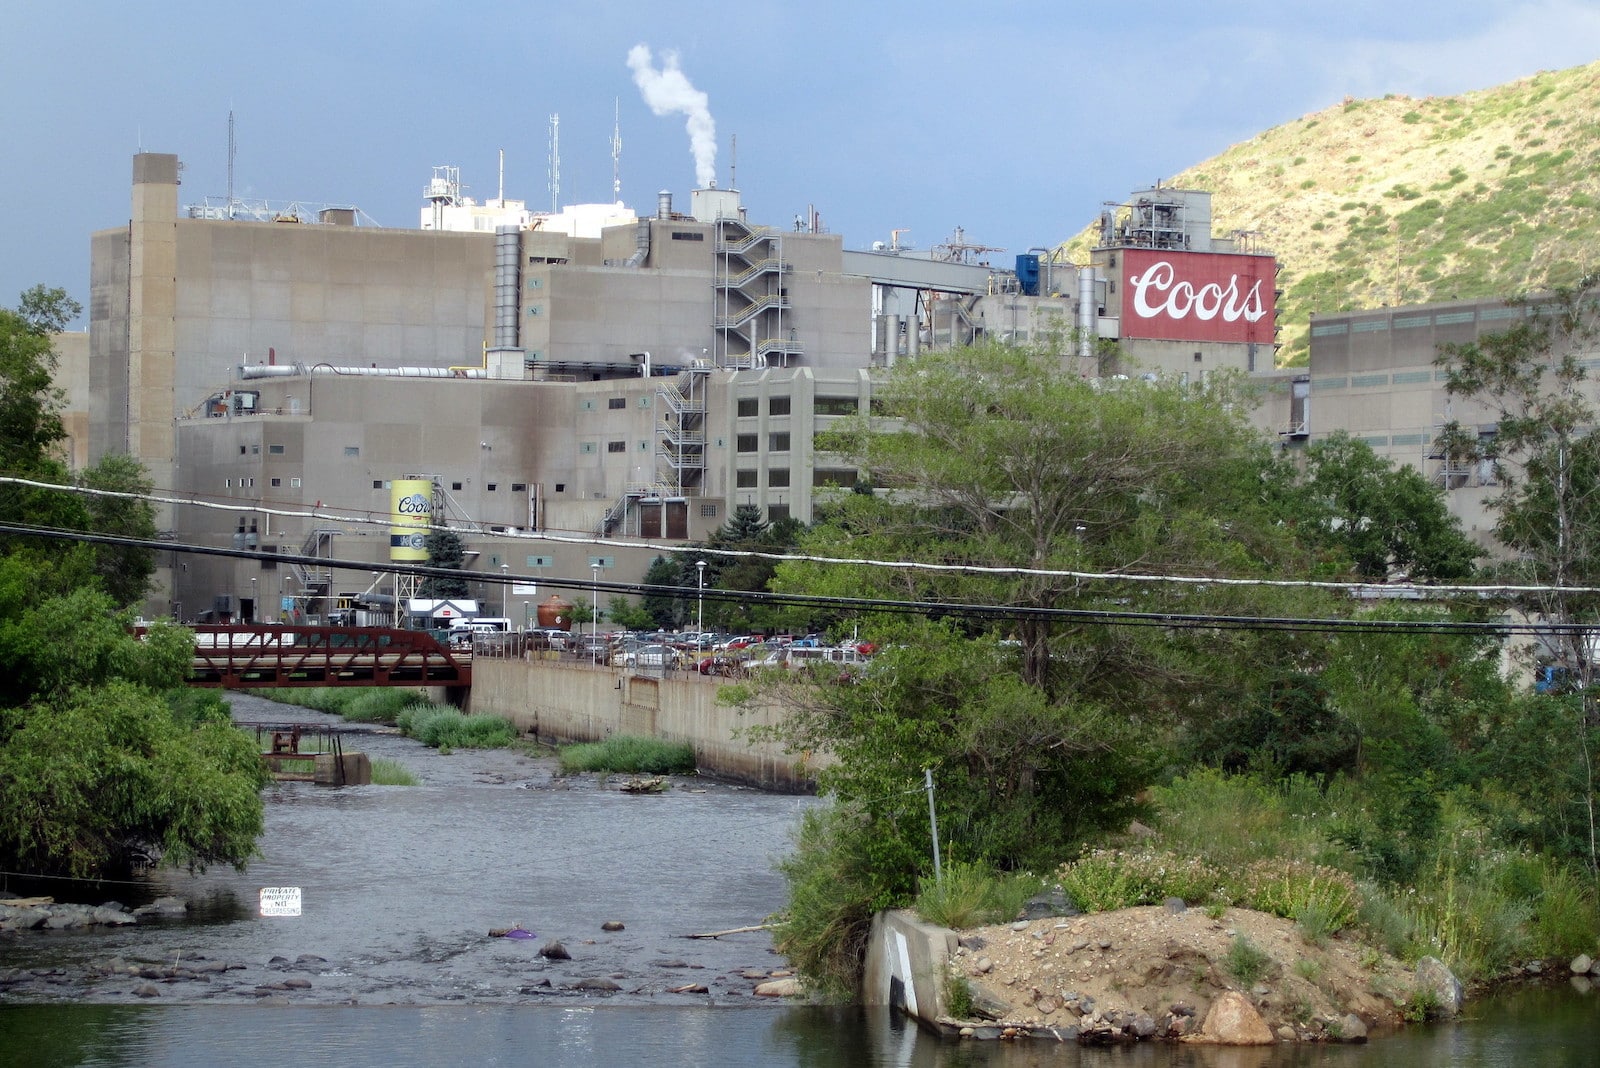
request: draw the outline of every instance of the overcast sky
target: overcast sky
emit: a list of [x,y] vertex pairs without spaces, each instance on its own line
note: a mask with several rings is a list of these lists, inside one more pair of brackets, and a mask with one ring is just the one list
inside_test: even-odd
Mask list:
[[1006,249],[993,262],[1070,237],[1112,202],[1273,126],[1354,96],[1452,94],[1600,59],[1600,0],[1425,0],[1304,5],[1275,0],[1125,4],[1005,2],[701,3],[589,2],[278,2],[252,5],[9,0],[0,16],[0,306],[37,281],[64,288],[87,305],[90,234],[128,221],[131,157],[140,150],[178,154],[183,164],[182,204],[227,194],[228,112],[235,118],[234,195],[250,199],[356,205],[382,226],[415,227],[434,165],[455,165],[476,200],[497,196],[497,152],[505,150],[505,196],[548,208],[549,116],[559,114],[562,203],[611,200],[613,113],[620,113],[622,200],[646,214],[659,189],[672,189],[685,209],[698,172],[685,113],[655,114],[636,80],[662,79],[692,104],[704,93],[719,186],[738,185],[753,221],[787,227],[811,205],[848,248],[866,248],[898,228],[919,249],[946,242],[960,226],[967,241]]

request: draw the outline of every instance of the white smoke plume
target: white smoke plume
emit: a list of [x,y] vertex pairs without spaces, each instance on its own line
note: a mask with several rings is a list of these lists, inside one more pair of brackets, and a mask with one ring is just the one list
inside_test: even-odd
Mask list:
[[707,94],[695,88],[679,68],[676,52],[663,53],[661,70],[654,69],[650,47],[640,44],[629,50],[627,62],[644,100],[656,116],[680,113],[687,117],[686,125],[695,162],[698,189],[714,186],[716,150],[714,121],[709,111]]

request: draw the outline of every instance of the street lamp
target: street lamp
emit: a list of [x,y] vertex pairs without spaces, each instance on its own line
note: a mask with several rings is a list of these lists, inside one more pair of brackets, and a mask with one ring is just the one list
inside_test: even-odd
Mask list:
[[703,558],[696,561],[698,583],[697,588],[697,648],[703,647],[704,632],[703,627],[703,602],[704,576],[707,563]]
[[596,648],[598,613],[598,565],[592,565],[591,606],[591,649]]
[[256,623],[259,619],[259,610],[257,598],[257,588],[258,580],[255,576],[250,578],[252,594],[251,599],[251,619],[247,622]]
[[501,616],[504,618],[509,618],[509,610],[508,606],[509,594],[508,576],[509,574],[509,564],[503,563],[499,566],[502,573],[501,595],[502,593],[502,605]]

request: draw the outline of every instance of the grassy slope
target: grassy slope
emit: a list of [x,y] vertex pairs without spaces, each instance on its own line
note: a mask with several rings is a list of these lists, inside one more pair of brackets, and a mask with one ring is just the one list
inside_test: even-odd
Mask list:
[[[1600,68],[1599,62],[1453,97],[1354,99],[1274,128],[1170,178],[1167,184],[1213,192],[1214,232],[1254,232],[1259,247],[1274,251],[1280,262],[1280,362],[1305,363],[1309,313],[1506,295],[1571,281],[1600,261]],[[1076,262],[1087,260],[1088,230],[1068,243]]]

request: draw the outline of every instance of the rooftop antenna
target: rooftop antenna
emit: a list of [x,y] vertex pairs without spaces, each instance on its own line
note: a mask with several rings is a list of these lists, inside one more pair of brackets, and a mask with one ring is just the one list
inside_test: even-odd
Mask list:
[[736,177],[737,161],[737,133],[731,134],[729,188],[736,191],[738,188]]
[[234,111],[230,108],[228,118],[227,198],[228,214],[231,219],[233,214],[232,210],[235,202],[234,191],[235,187],[234,180],[236,148]]
[[619,167],[621,146],[620,131],[620,111],[619,102],[614,97],[614,129],[611,141],[611,150],[613,166],[613,198],[616,203],[621,203],[620,182],[620,171]]
[[560,169],[559,144],[559,113],[552,113],[549,119],[549,189],[551,197],[551,211],[554,215],[559,212]]
[[504,151],[503,148],[499,150],[498,175],[498,198],[500,207],[504,208]]

